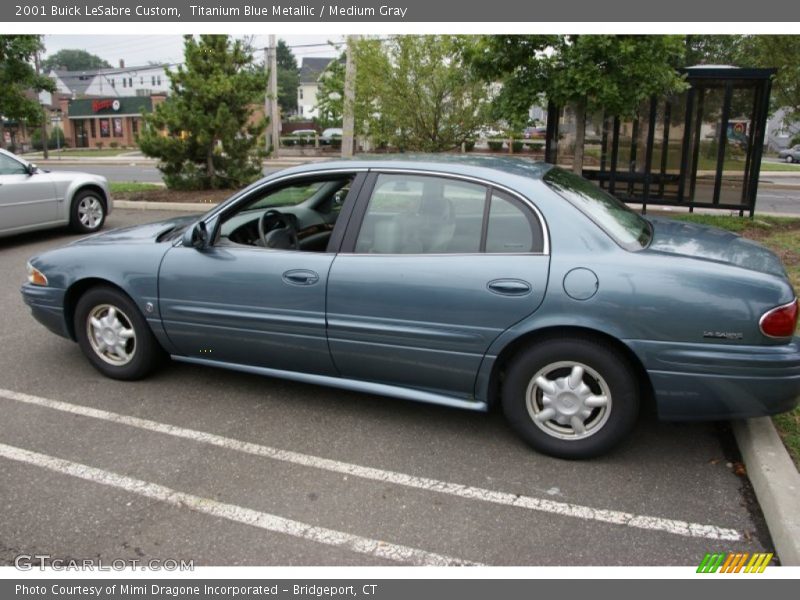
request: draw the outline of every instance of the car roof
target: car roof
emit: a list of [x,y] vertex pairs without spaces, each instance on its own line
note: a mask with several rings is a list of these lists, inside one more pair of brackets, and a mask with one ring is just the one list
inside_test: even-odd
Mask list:
[[554,165],[540,161],[534,161],[524,158],[486,156],[462,154],[383,154],[381,155],[362,155],[349,159],[336,159],[316,162],[280,171],[281,174],[286,174],[336,169],[409,169],[445,172],[464,175],[482,176],[488,179],[494,179],[503,174],[512,175],[529,179],[541,179]]

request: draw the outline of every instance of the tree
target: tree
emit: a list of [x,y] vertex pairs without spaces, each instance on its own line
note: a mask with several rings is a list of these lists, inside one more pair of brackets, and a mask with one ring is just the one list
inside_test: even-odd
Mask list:
[[35,55],[42,50],[41,35],[0,35],[0,112],[0,147],[4,147],[5,142],[3,127],[4,120],[25,122],[34,125],[40,125],[45,116],[36,94],[42,90],[55,91],[54,83],[48,77],[37,74],[32,64]]
[[573,107],[576,123],[573,171],[582,173],[586,115],[601,110],[607,114],[624,117],[634,115],[642,103],[653,95],[663,94],[685,89],[685,84],[676,69],[681,63],[685,48],[682,36],[616,35],[562,35],[558,36],[488,36],[478,47],[479,52],[468,53],[477,70],[493,80],[499,78],[503,86],[498,97],[499,105],[509,112],[509,118],[519,120],[533,103],[540,102],[542,95],[559,106]]
[[276,59],[277,65],[278,97],[278,102],[282,115],[288,115],[296,113],[298,109],[297,96],[299,84],[299,69],[294,55],[291,49],[284,40],[279,39],[277,43]]
[[796,60],[800,49],[800,36],[794,35],[759,35],[753,36],[753,54],[757,65],[763,67],[773,67],[778,69],[773,81],[772,94],[772,107],[777,108],[787,108],[787,118],[794,120],[800,120],[800,63]]
[[[470,43],[467,38],[447,36],[409,36],[397,36],[386,42],[374,39],[364,39],[357,42],[354,49],[357,67],[355,116],[357,133],[370,136],[377,145],[388,144],[404,150],[434,152],[456,148],[469,139],[484,121],[488,97],[487,86],[468,69],[464,68],[461,45]],[[333,109],[341,100],[335,99],[327,105]],[[334,75],[331,79],[339,80],[334,67]],[[343,88],[336,91],[343,96]]]
[[343,119],[343,103],[345,72],[345,55],[343,51],[338,58],[331,61],[320,75],[317,97],[319,100],[316,106],[318,115],[317,119],[322,128],[341,127]]
[[112,65],[105,60],[98,56],[81,49],[63,49],[49,56],[42,61],[42,70],[46,73],[53,69],[57,70],[62,69],[70,71],[77,71],[110,68]]
[[739,35],[692,35],[685,35],[685,50],[683,66],[708,65],[724,65],[742,67],[754,67],[753,42],[753,36]]
[[264,104],[266,74],[254,64],[251,49],[243,40],[232,40],[226,35],[202,35],[197,38],[188,34],[184,39],[184,64],[169,72],[171,93],[152,113],[144,118],[145,125],[138,141],[143,153],[160,159],[159,168],[168,187],[182,189],[238,188],[262,176],[263,141],[262,136],[267,120],[254,118],[255,106]]

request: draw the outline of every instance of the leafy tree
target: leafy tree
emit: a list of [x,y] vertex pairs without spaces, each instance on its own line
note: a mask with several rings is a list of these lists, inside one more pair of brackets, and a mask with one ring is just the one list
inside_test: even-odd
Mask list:
[[160,159],[159,168],[168,187],[182,189],[237,188],[261,177],[264,152],[261,136],[266,126],[266,120],[254,118],[254,104],[263,105],[266,82],[265,72],[254,64],[250,47],[241,40],[232,40],[226,35],[202,35],[197,38],[188,34],[184,39],[184,64],[173,71],[168,71],[171,93],[152,113],[144,118],[145,125],[138,141],[143,153]]
[[[367,39],[357,42],[354,52],[357,66],[356,75],[356,131],[362,135],[369,135],[377,145],[389,144],[404,150],[434,152],[455,148],[470,138],[485,119],[488,94],[486,85],[468,69],[464,67],[461,46],[470,43],[468,39],[449,36],[399,36],[385,42],[374,39]],[[330,102],[323,110],[337,111],[338,99]],[[331,80],[338,81],[335,65]],[[343,87],[337,92],[343,96]]]
[[104,68],[110,68],[112,65],[105,60],[98,56],[81,49],[64,49],[55,53],[43,60],[41,64],[42,70],[46,73],[53,69],[58,69],[63,68],[70,71],[76,71],[97,69]]
[[797,59],[800,48],[800,36],[794,35],[758,35],[753,37],[753,52],[756,64],[763,67],[774,67],[778,69],[773,81],[772,94],[772,107],[777,108],[782,107],[788,109],[788,118],[794,120],[800,120],[800,64]]
[[542,95],[560,106],[572,106],[576,123],[573,171],[582,173],[586,115],[599,110],[618,116],[630,116],[636,113],[642,103],[651,96],[680,90],[686,87],[676,69],[681,63],[684,52],[684,39],[679,36],[615,35],[563,35],[559,36],[490,36],[478,44],[478,48],[467,53],[476,69],[490,81],[500,80],[503,86],[496,100],[508,114],[508,119],[517,121],[526,116],[529,106],[541,101]]
[[683,66],[706,65],[726,65],[742,67],[754,66],[753,37],[744,35],[692,35],[685,35],[685,52],[683,62]]
[[343,119],[343,96],[345,73],[345,56],[344,52],[336,59],[331,61],[319,77],[319,86],[317,96],[319,102],[316,106],[318,114],[317,121],[323,128],[332,127],[341,127]]
[[0,147],[4,147],[3,120],[19,121],[38,126],[45,117],[44,112],[35,95],[31,98],[30,91],[37,93],[42,90],[55,91],[54,83],[48,77],[37,74],[32,64],[36,53],[42,50],[41,35],[0,35]]
[[279,39],[277,45],[276,56],[277,68],[278,98],[281,114],[287,115],[296,113],[298,109],[297,96],[299,84],[299,68],[295,57],[291,49],[284,40]]

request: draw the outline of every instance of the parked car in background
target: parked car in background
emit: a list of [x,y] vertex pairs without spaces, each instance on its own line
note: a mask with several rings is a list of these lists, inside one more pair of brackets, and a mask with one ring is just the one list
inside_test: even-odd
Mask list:
[[800,144],[799,144],[789,148],[779,151],[778,157],[784,159],[788,163],[796,162],[800,162]]
[[546,127],[528,127],[523,130],[523,136],[525,139],[546,138]]
[[49,172],[7,151],[0,149],[0,236],[68,225],[75,231],[81,233],[91,233],[100,229],[111,210],[111,204],[107,179],[101,176],[79,172],[59,171]]
[[337,141],[340,142],[343,136],[343,128],[326,128],[322,133],[320,137],[320,143],[326,145],[330,145]]
[[314,145],[318,134],[317,130],[311,129],[298,129],[281,138],[285,146],[304,145]]
[[797,299],[779,257],[760,245],[719,229],[638,215],[591,182],[551,165],[507,158],[438,156],[324,162],[280,171],[261,180],[205,214],[107,232],[31,258],[22,293],[35,318],[57,334],[75,340],[92,365],[108,377],[126,380],[147,376],[167,355],[184,362],[475,410],[500,403],[513,429],[536,450],[568,459],[598,456],[623,439],[635,424],[640,406],[653,401],[661,418],[671,420],[711,420],[769,415],[794,408],[800,394],[800,338],[793,337],[798,317]]

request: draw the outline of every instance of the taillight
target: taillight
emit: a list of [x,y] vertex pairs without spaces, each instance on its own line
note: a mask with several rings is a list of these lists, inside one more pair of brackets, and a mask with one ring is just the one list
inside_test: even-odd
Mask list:
[[795,300],[787,304],[772,309],[764,314],[759,321],[759,325],[762,332],[769,337],[788,337],[793,335],[797,326],[798,314],[798,302],[796,298]]

